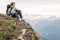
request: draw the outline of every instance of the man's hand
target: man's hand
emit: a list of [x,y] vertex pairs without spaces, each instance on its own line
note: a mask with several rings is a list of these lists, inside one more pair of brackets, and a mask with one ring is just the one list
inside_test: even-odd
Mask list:
[[13,14],[15,13],[15,9],[17,8],[13,8],[11,11],[12,15]]

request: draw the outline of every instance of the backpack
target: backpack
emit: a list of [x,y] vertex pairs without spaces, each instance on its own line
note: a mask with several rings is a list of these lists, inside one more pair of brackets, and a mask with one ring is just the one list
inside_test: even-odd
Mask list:
[[8,16],[9,13],[8,12],[9,8],[11,8],[10,4],[9,6],[8,4],[7,7],[6,13]]

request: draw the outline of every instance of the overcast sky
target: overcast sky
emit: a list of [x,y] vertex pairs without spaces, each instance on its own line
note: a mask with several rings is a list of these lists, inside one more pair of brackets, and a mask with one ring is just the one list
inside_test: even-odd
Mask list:
[[12,2],[12,1],[16,2],[16,8],[22,10],[23,15],[24,14],[28,14],[35,15],[33,14],[40,15],[51,15],[60,16],[60,0],[0,0],[0,11],[1,13],[5,13],[6,7],[6,5]]

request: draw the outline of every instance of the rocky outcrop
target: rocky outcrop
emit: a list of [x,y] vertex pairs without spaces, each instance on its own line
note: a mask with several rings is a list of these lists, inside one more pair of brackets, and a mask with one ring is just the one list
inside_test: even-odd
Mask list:
[[41,40],[41,38],[39,34],[32,29],[29,23],[24,21],[25,20],[19,20],[5,15],[1,14],[0,15],[0,40]]

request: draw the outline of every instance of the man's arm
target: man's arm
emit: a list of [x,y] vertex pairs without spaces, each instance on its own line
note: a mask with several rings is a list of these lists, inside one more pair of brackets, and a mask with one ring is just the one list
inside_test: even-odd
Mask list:
[[14,7],[11,11],[12,15],[13,14],[15,13],[15,9]]

